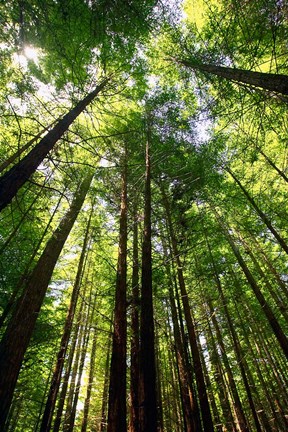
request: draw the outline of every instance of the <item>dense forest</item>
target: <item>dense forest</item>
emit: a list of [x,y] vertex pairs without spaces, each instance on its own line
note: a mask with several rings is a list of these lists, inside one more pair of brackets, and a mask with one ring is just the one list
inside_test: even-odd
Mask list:
[[288,430],[288,280],[287,276],[288,88],[288,4],[283,0],[8,0],[0,3],[0,333],[0,431],[7,432],[284,432]]

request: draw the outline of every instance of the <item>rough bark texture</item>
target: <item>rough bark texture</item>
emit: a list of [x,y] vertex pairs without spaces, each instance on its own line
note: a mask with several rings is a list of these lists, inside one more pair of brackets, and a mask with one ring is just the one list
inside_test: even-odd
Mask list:
[[21,187],[31,176],[56,143],[68,129],[73,122],[84,110],[106,85],[109,79],[106,79],[82,100],[59,121],[41,140],[18,164],[14,166],[0,178],[0,211],[8,205]]
[[122,175],[122,186],[121,199],[119,244],[118,257],[116,287],[114,317],[114,327],[112,345],[112,350],[110,372],[109,397],[108,410],[108,425],[107,432],[127,432],[126,419],[126,359],[127,321],[126,314],[127,266],[127,162],[125,154],[124,167],[124,171]]
[[151,178],[150,155],[149,144],[150,146],[150,134],[148,129],[146,152],[146,166],[144,228],[142,254],[141,296],[140,345],[140,383],[139,387],[140,395],[139,415],[140,421],[140,432],[157,432],[157,407],[156,384],[155,344],[154,320],[153,307],[152,274],[151,234]]
[[82,183],[72,202],[71,206],[48,242],[31,275],[23,294],[20,298],[2,339],[0,346],[0,429],[4,429],[4,427],[22,362],[31,337],[42,304],[56,263],[67,238],[71,230],[81,208],[93,176],[89,174]]
[[254,87],[257,87],[274,92],[286,95],[288,94],[288,76],[279,74],[265,73],[234,68],[220,66],[209,64],[202,64],[187,60],[183,60],[177,59],[176,61],[181,64],[189,68],[199,70],[203,72],[207,72],[236,82],[247,84]]
[[138,432],[139,428],[139,397],[138,393],[139,389],[139,300],[139,268],[138,245],[138,229],[137,210],[137,206],[135,203],[134,212],[133,243],[133,260],[132,283],[132,301],[131,324],[131,366],[130,373],[131,377],[130,382],[130,396],[131,400],[130,419],[130,432]]

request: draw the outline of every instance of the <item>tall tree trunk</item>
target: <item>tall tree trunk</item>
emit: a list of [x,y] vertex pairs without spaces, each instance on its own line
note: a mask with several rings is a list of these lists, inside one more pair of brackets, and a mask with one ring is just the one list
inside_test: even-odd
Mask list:
[[247,280],[253,291],[257,299],[261,306],[263,311],[266,316],[273,331],[286,357],[288,358],[288,340],[281,327],[277,319],[272,310],[266,301],[258,285],[249,269],[240,252],[233,239],[218,213],[214,208],[214,213],[217,219],[236,258],[245,275]]
[[257,213],[261,219],[267,227],[277,240],[284,251],[288,254],[288,245],[276,230],[273,226],[269,219],[262,211],[258,206],[255,201],[246,190],[239,180],[237,178],[233,172],[227,167],[226,166],[226,171],[231,175],[234,180],[238,185],[246,197]]
[[187,326],[194,367],[198,393],[201,413],[204,432],[213,432],[214,430],[212,418],[206,387],[201,361],[197,343],[196,331],[191,314],[188,295],[182,269],[183,267],[178,249],[177,241],[174,233],[171,216],[169,202],[165,193],[164,187],[160,184],[167,220],[168,227],[170,234],[174,259],[177,267],[177,273],[185,318]]
[[147,132],[146,155],[145,195],[144,225],[142,255],[141,297],[140,341],[140,376],[139,391],[140,403],[139,408],[140,432],[157,432],[157,407],[156,384],[155,344],[153,305],[152,276],[152,262],[151,239],[151,179],[150,148],[151,136],[150,125],[148,124]]
[[111,334],[113,315],[111,318],[111,322],[109,336],[107,344],[107,350],[105,368],[104,380],[103,391],[102,400],[101,417],[100,428],[100,432],[104,432],[107,431],[107,409],[108,403],[109,381],[109,371],[110,355],[112,342],[110,334]]
[[52,130],[47,133],[40,141],[19,163],[14,166],[0,178],[0,211],[8,205],[21,187],[31,176],[56,143],[68,129],[73,122],[93,100],[105,86],[109,79],[105,79],[89,94],[82,100],[71,110],[54,126]]
[[74,325],[75,329],[70,338],[69,345],[69,354],[67,359],[65,359],[65,371],[64,375],[61,380],[62,384],[61,391],[59,396],[57,409],[54,422],[53,428],[53,432],[59,432],[61,424],[68,387],[69,382],[69,378],[71,373],[76,346],[82,326],[80,326],[80,322],[81,322],[84,305],[84,301],[83,297],[81,303],[79,311],[76,322]]
[[[175,273],[175,269],[173,268],[173,274],[174,288],[175,286],[174,292],[177,308],[177,313],[179,321],[179,327],[181,335],[181,339],[183,342],[182,346],[184,357],[186,374],[187,378],[187,382],[189,389],[190,404],[193,410],[193,422],[195,423],[197,432],[202,432],[202,428],[201,421],[199,405],[198,400],[196,394],[196,387],[193,378],[192,373],[193,367],[190,360],[188,350],[188,345],[186,341],[186,331],[184,327],[184,322],[179,293],[177,283],[177,279]],[[171,250],[171,255],[173,255],[172,252]],[[173,266],[173,261],[171,265]]]
[[95,372],[96,347],[97,343],[97,338],[98,334],[96,328],[94,328],[94,333],[93,338],[90,358],[89,377],[87,385],[86,399],[85,397],[83,416],[81,428],[81,432],[85,432],[87,431],[88,423],[88,418],[90,406],[91,398],[93,383]]
[[130,380],[130,397],[131,401],[130,418],[130,432],[139,432],[139,394],[138,396],[139,388],[139,305],[140,301],[139,296],[139,274],[138,239],[138,224],[137,205],[135,202],[134,207],[133,244],[133,259],[132,282],[132,300],[131,323],[131,357]]
[[114,316],[114,327],[112,345],[109,392],[108,413],[108,423],[107,432],[127,432],[126,419],[126,356],[127,334],[127,320],[126,316],[127,302],[126,298],[127,286],[127,151],[125,147],[124,163],[124,167],[122,175],[122,185],[121,200],[120,221],[119,244],[118,256],[116,286]]
[[42,304],[55,266],[62,249],[78,215],[84,201],[92,179],[93,174],[87,175],[76,193],[70,208],[49,240],[30,277],[23,294],[19,300],[0,344],[0,429],[4,427],[22,362],[35,326],[36,321]]
[[[240,370],[242,378],[245,388],[255,424],[257,432],[261,432],[261,428],[258,417],[252,394],[246,372],[243,362],[243,356],[241,350],[241,348],[238,337],[235,330],[227,305],[225,297],[223,292],[221,283],[217,273],[217,271],[214,276],[219,294],[221,299],[222,305],[226,318],[228,325],[229,330],[232,337],[234,350]],[[242,424],[243,430],[248,430],[247,425]],[[246,419],[241,417],[242,422]]]
[[208,303],[212,319],[212,321],[216,334],[217,341],[221,351],[221,356],[223,364],[225,368],[230,389],[233,398],[232,400],[235,413],[237,419],[238,427],[240,432],[248,432],[249,430],[248,424],[246,419],[242,405],[234,378],[226,352],[225,346],[223,340],[220,329],[211,300],[208,298]]
[[197,432],[197,424],[195,412],[195,404],[193,396],[192,389],[189,384],[189,372],[187,371],[183,346],[183,342],[179,326],[177,310],[174,297],[173,286],[173,282],[170,267],[167,261],[168,255],[167,249],[163,242],[164,255],[166,259],[165,265],[168,278],[169,290],[169,295],[172,319],[177,361],[180,385],[180,391],[182,404],[184,423],[184,428],[185,432]]
[[[217,344],[209,318],[214,315],[215,315],[215,312],[211,313],[209,310],[210,317],[207,317],[207,331],[208,333],[207,342],[211,363],[215,369],[214,376],[219,397],[219,402],[221,407],[223,419],[222,425],[225,431],[230,430],[236,432],[236,428],[231,409],[229,401],[229,390],[227,384],[227,380],[225,380],[225,371],[222,364],[222,358],[219,354],[219,348]],[[207,315],[207,311],[205,310],[205,315]],[[238,426],[237,428],[238,432],[240,429]],[[238,422],[238,418],[236,421]]]
[[205,64],[197,62],[190,60],[179,59],[175,59],[176,62],[194,70],[198,70],[203,72],[207,72],[239,83],[247,84],[254,87],[259,87],[267,90],[286,95],[288,94],[288,76],[279,74],[265,73],[235,68],[226,67],[209,64]]
[[82,343],[80,347],[80,356],[79,367],[77,371],[77,380],[75,388],[75,391],[71,394],[73,398],[73,402],[70,409],[67,408],[66,411],[65,422],[63,428],[63,432],[73,432],[74,428],[77,411],[77,407],[81,386],[81,384],[84,368],[88,347],[91,332],[92,322],[96,306],[97,296],[98,295],[94,294],[94,299],[92,303],[92,293],[93,285],[90,291],[88,302],[88,308],[85,325]]
[[70,304],[65,322],[64,328],[57,357],[56,365],[53,374],[49,392],[46,403],[41,425],[40,432],[49,432],[51,427],[52,418],[55,406],[57,396],[60,384],[63,367],[65,360],[68,344],[70,338],[72,326],[80,289],[84,266],[85,257],[87,252],[87,249],[92,211],[91,211],[86,230],[76,276],[71,297]]

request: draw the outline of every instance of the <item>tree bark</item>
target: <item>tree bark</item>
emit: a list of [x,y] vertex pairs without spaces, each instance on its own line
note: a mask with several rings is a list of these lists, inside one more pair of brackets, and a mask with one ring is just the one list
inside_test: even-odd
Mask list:
[[23,294],[19,300],[17,305],[1,341],[0,348],[0,429],[4,427],[22,362],[35,326],[36,321],[41,307],[55,266],[62,249],[80,211],[93,177],[90,173],[85,178],[78,190],[72,202],[71,206],[48,242],[30,277]]
[[127,323],[126,313],[127,305],[126,295],[127,287],[127,152],[125,148],[124,167],[122,175],[122,185],[121,200],[120,221],[119,244],[118,256],[116,286],[114,316],[114,327],[112,343],[112,349],[110,371],[109,398],[108,407],[108,423],[107,432],[127,432],[126,419],[126,365]]
[[150,153],[150,146],[151,136],[150,125],[148,124],[147,132],[146,155],[145,195],[144,226],[142,252],[141,298],[140,338],[140,381],[139,385],[140,401],[139,410],[140,428],[140,432],[157,432],[157,407],[156,384],[155,344],[154,320],[153,307],[152,274],[151,228],[151,176]]
[[8,205],[21,187],[31,176],[56,143],[68,129],[73,122],[93,100],[105,86],[109,79],[105,79],[89,94],[82,100],[59,121],[40,141],[23,159],[0,178],[0,211]]
[[189,60],[176,59],[175,58],[176,62],[194,70],[198,70],[202,72],[207,72],[233,81],[239,83],[248,84],[249,86],[258,87],[267,90],[285,95],[288,95],[288,76],[279,74],[265,73],[235,68],[225,67],[216,65],[199,63]]
[[132,300],[131,323],[131,358],[130,381],[130,397],[131,401],[130,418],[130,432],[139,432],[139,353],[139,305],[140,301],[139,294],[139,271],[138,236],[137,204],[135,202],[134,207],[134,215],[133,238],[133,259],[132,282]]

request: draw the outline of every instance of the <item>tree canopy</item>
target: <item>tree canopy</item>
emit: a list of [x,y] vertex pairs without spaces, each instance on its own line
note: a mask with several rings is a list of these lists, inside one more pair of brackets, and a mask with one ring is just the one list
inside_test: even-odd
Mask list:
[[283,0],[177,0],[173,1],[143,0],[61,0],[8,0],[0,5],[0,138],[0,429],[6,432],[97,432],[249,432],[282,432],[288,429],[288,382],[287,197],[288,7]]

